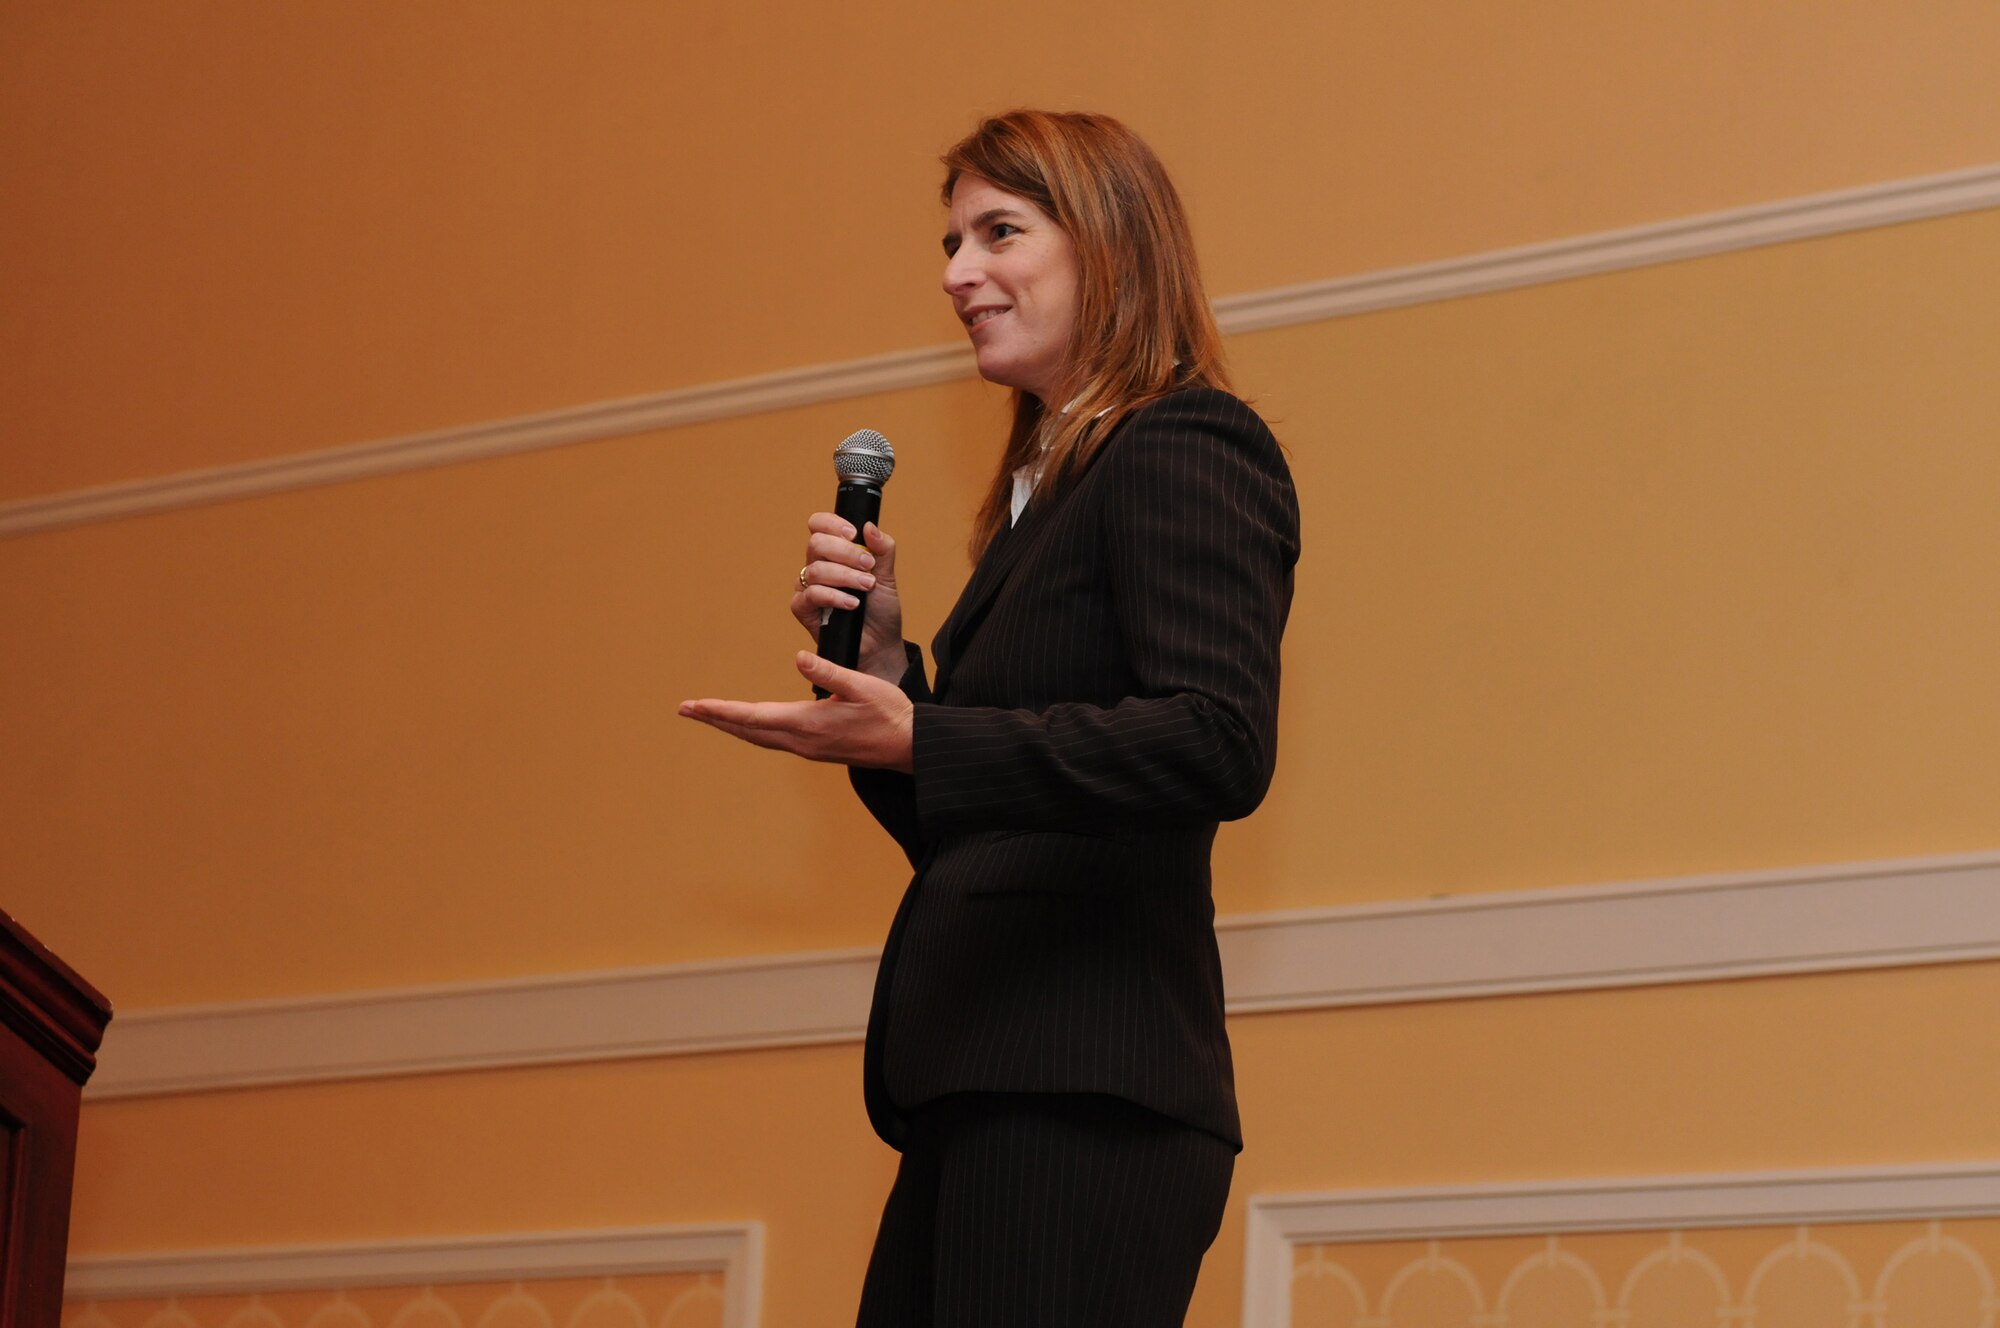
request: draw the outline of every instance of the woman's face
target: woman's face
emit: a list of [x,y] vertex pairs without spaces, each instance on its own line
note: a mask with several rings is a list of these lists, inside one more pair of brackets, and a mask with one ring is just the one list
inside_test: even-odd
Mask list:
[[979,371],[986,380],[1034,394],[1048,407],[1050,393],[1059,388],[1075,321],[1079,275],[1075,249],[1068,235],[1034,204],[974,176],[960,176],[953,189],[944,248],[948,257],[942,284],[972,341]]

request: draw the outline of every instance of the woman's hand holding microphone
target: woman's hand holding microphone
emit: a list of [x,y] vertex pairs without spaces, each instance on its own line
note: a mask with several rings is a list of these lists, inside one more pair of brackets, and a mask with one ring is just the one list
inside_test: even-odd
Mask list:
[[907,665],[895,572],[896,542],[871,522],[860,532],[866,544],[856,543],[853,527],[835,514],[822,512],[809,517],[805,565],[801,568],[790,610],[817,643],[826,611],[856,608],[856,591],[866,595],[858,670],[894,684],[900,680]]
[[855,544],[853,527],[841,517],[823,512],[809,517],[806,562],[798,574],[789,608],[816,643],[826,611],[855,608],[857,592],[866,595],[858,669],[849,670],[801,650],[795,663],[808,682],[830,693],[824,701],[746,702],[710,698],[683,702],[678,713],[758,746],[791,752],[809,759],[908,772],[912,765],[912,704],[897,685],[907,667],[895,573],[896,543],[871,522],[861,533],[865,544]]

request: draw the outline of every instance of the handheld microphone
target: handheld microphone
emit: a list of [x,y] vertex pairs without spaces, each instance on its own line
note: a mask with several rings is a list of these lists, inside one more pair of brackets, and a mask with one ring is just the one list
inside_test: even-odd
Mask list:
[[[856,544],[864,543],[861,533],[868,522],[879,522],[882,492],[894,469],[894,451],[886,437],[873,429],[861,429],[847,436],[834,451],[834,466],[839,483],[834,512],[854,527]],[[853,609],[833,609],[825,615],[818,638],[818,656],[850,670],[857,667],[866,606],[866,592],[850,591],[860,603]],[[830,693],[817,685],[812,689],[816,698],[825,699]]]

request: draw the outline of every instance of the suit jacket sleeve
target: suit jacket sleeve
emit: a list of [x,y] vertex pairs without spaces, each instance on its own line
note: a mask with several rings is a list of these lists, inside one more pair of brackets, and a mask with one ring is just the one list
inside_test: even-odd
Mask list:
[[1101,545],[1133,694],[1109,706],[1063,702],[1039,711],[917,703],[914,716],[913,784],[917,822],[925,839],[984,829],[1073,829],[1162,816],[1224,821],[1250,813],[1268,787],[1275,763],[1280,641],[1289,606],[1299,541],[1296,497],[1283,456],[1266,426],[1246,405],[1223,392],[1178,392],[1135,413],[1109,442],[1095,464],[1105,468]]
[[[850,783],[871,814],[896,841],[914,867],[922,852],[912,776],[901,772],[863,767],[849,767]],[[932,696],[925,675],[922,648],[906,641],[907,668],[898,686],[914,702],[928,702]]]

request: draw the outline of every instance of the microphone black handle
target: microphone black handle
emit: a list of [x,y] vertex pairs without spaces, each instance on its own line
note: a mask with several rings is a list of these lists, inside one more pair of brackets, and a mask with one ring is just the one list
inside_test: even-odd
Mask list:
[[[820,629],[817,654],[822,658],[849,669],[857,668],[866,606],[866,592],[848,591],[862,602],[855,608],[832,610]],[[862,544],[861,533],[867,523],[879,521],[882,489],[856,482],[843,482],[838,489],[834,511],[836,515],[850,523],[856,531],[856,544]],[[815,685],[813,691],[816,698],[825,699],[830,693]]]

